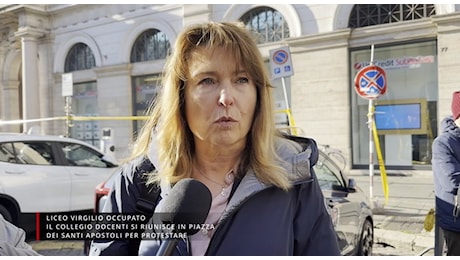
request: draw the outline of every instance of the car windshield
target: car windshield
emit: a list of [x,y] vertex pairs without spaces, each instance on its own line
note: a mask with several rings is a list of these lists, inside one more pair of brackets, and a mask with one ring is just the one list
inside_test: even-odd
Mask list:
[[101,159],[102,155],[97,154],[93,151],[79,144],[69,143],[64,143],[62,147],[64,152],[65,156],[69,163],[75,166],[79,166],[102,167],[107,167],[107,163]]
[[332,190],[336,187],[343,187],[345,186],[343,182],[340,177],[340,172],[337,166],[329,159],[324,154],[320,153],[319,159],[317,163],[314,167],[315,172],[321,189],[328,190]]

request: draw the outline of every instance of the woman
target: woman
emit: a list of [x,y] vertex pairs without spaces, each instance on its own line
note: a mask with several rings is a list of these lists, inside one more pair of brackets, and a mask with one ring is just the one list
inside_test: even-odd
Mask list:
[[[155,213],[162,212],[164,199],[173,185],[183,178],[193,178],[205,184],[212,194],[211,210],[205,222],[215,228],[198,233],[180,241],[176,248],[175,255],[339,255],[336,235],[326,209],[323,196],[311,168],[318,158],[317,149],[313,139],[297,138],[295,142],[283,137],[275,129],[272,90],[263,60],[255,43],[244,27],[240,24],[212,22],[189,27],[179,35],[165,69],[164,80],[161,91],[150,111],[150,116],[134,146],[131,161],[120,174],[111,194],[111,199],[105,206],[106,212],[136,212],[136,203],[141,192],[137,180],[142,178],[136,170],[146,156],[157,169],[148,175],[147,183],[161,186],[161,199],[155,209]],[[91,254],[127,254],[129,246],[126,241],[93,241]],[[139,248],[139,255],[155,255],[162,241],[156,240],[141,240]]]

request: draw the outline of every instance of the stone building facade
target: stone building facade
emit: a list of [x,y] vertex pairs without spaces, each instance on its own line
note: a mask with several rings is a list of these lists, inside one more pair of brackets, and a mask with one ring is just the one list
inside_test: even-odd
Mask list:
[[[379,142],[388,168],[407,169],[430,167],[430,146],[442,118],[450,113],[451,92],[459,90],[460,74],[460,44],[460,4],[394,4],[390,5],[316,4],[249,4],[245,5],[215,4],[152,4],[92,5],[44,4],[30,5],[0,5],[0,132],[23,132],[37,125],[42,133],[70,136],[100,146],[104,130],[110,129],[118,158],[124,158],[143,120],[133,120],[134,116],[141,116],[156,92],[167,52],[181,30],[187,25],[208,21],[232,21],[241,20],[258,35],[260,51],[266,59],[269,71],[272,60],[271,51],[288,46],[293,72],[291,76],[278,78],[272,72],[275,87],[277,109],[291,112],[292,118],[282,113],[276,117],[280,125],[290,124],[301,135],[312,137],[320,144],[327,144],[342,151],[348,160],[347,167],[356,168],[367,167],[369,155],[368,100],[357,95],[355,77],[359,70],[372,62],[386,70],[386,92],[372,102],[376,110],[375,121],[379,130]],[[384,113],[405,121],[399,125],[392,120],[386,129]],[[65,115],[74,115],[80,120],[65,121]],[[415,121],[414,126],[406,119],[413,117]]]

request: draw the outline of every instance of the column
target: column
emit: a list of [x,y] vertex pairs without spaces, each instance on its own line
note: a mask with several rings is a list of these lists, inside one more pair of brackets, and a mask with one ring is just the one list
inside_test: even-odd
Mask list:
[[[20,82],[16,80],[10,80],[6,81],[2,81],[1,110],[0,118],[6,121],[13,120],[20,118],[20,112],[18,104],[19,96],[19,92],[18,90]],[[13,125],[3,125],[0,129],[0,131],[9,132],[20,132],[20,126],[15,124]]]
[[[40,119],[40,105],[38,65],[38,46],[37,39],[45,34],[44,33],[35,29],[25,28],[20,28],[15,35],[21,37],[22,57],[22,96],[23,120]],[[27,131],[34,126],[40,126],[40,122],[27,122],[23,124],[23,131]]]
[[[38,47],[38,68],[39,82],[40,118],[46,118],[54,116],[51,111],[54,106],[54,97],[52,89],[53,85],[50,79],[51,78],[50,71],[52,66],[49,55],[51,47],[50,38],[43,39],[45,40],[40,39],[40,44]],[[52,127],[55,125],[56,121],[42,121],[40,126],[43,133],[52,133]],[[59,98],[60,96],[56,97]]]

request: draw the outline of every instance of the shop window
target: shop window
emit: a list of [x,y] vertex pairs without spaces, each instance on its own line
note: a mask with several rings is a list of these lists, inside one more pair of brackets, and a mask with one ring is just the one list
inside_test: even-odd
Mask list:
[[66,58],[64,71],[67,72],[90,69],[95,67],[95,60],[94,55],[90,48],[86,44],[82,43],[78,43],[73,46],[70,50]]
[[[82,116],[91,117],[98,116],[97,90],[97,86],[96,82],[85,82],[83,83],[75,83],[73,88],[74,92],[72,100],[72,113],[77,116]],[[84,141],[96,147],[100,147],[100,134],[99,121],[95,120],[74,120],[72,129],[71,133],[71,137],[80,140]]]
[[168,37],[162,32],[155,29],[149,29],[141,34],[136,40],[131,51],[131,62],[139,62],[152,60],[165,59],[170,51],[170,43]]
[[259,7],[254,9],[253,9],[243,15],[240,19],[246,26],[256,36],[256,40],[258,44],[270,42],[276,42],[290,37],[289,28],[282,14],[275,10],[269,7]]
[[[413,168],[418,165],[431,165],[431,143],[437,134],[436,129],[437,124],[438,74],[436,50],[437,45],[435,40],[424,41],[401,44],[392,44],[375,47],[373,64],[379,66],[385,70],[387,88],[385,94],[372,101],[375,110],[373,119],[378,132],[380,146],[386,167],[401,169],[401,167]],[[369,141],[368,112],[369,100],[360,97],[350,88],[352,92],[352,131],[353,167],[357,169],[361,166],[368,167],[369,161]],[[354,77],[359,70],[370,64],[371,52],[369,48],[358,48],[351,50],[350,79]],[[376,157],[373,162],[378,162]]]
[[434,4],[358,4],[353,6],[349,21],[349,28],[356,28],[369,26],[382,24],[395,23],[397,22],[415,20],[425,18],[436,14]]
[[[145,116],[147,110],[154,100],[157,94],[160,84],[161,78],[161,74],[151,74],[153,75],[148,75],[133,77],[133,96],[134,112],[134,116]],[[133,128],[136,135],[144,124],[145,120],[133,120]]]

